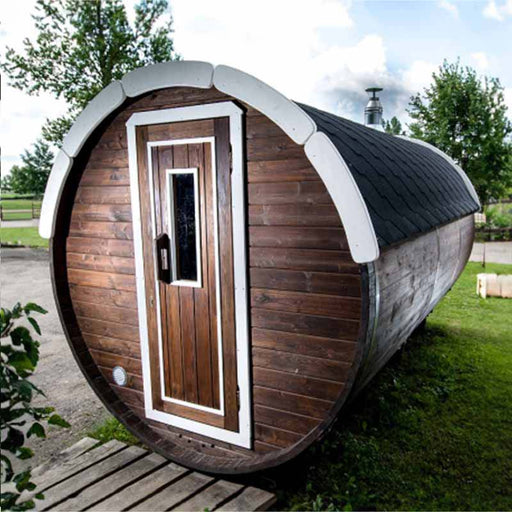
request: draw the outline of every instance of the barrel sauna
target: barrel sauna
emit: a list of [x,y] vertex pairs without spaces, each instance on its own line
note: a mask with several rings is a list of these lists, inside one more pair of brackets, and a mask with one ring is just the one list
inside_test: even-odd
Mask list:
[[138,68],[102,91],[79,116],[64,141],[51,173],[43,203],[40,234],[50,240],[51,268],[56,302],[72,352],[91,386],[115,417],[152,449],[181,464],[212,473],[246,473],[278,465],[294,457],[325,433],[347,402],[376,374],[455,282],[467,262],[473,239],[473,213],[479,209],[479,201],[467,176],[448,156],[423,142],[392,136],[293,101],[255,78],[230,67],[183,61]]

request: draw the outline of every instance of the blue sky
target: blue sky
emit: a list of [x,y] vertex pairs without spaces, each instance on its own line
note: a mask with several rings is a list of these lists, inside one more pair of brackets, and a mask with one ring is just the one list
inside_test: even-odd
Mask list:
[[[445,58],[452,62],[459,58],[463,64],[472,66],[480,73],[498,77],[506,90],[506,98],[512,118],[512,0],[434,0],[430,1],[412,0],[395,1],[379,0],[235,0],[170,0],[174,19],[176,48],[185,59],[202,60],[235,66],[260,78],[290,97],[361,122],[366,99],[365,87],[376,85],[384,87],[382,98],[385,119],[395,115],[407,123],[406,109],[409,96],[428,85],[432,73]],[[46,118],[58,115],[65,111],[65,104],[45,95],[31,98],[9,87],[4,80],[0,133],[2,145],[2,173],[8,172],[12,164],[19,162],[19,153],[35,141]],[[19,48],[24,37],[34,37],[31,15],[35,0],[17,0],[3,6],[0,45],[2,49],[7,45]],[[135,0],[124,0],[130,13]]]

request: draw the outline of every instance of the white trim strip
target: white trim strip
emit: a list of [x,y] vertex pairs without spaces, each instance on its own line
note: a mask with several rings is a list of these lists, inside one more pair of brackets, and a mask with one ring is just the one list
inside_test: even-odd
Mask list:
[[62,148],[70,157],[76,157],[85,142],[99,124],[111,113],[125,101],[126,95],[120,82],[117,81],[110,84],[91,100],[77,118],[63,141]]
[[300,107],[273,88],[249,74],[228,66],[220,65],[215,68],[213,76],[213,84],[218,90],[241,100],[258,110],[274,122],[295,142],[302,145],[311,137],[316,130],[316,123]]
[[410,137],[405,136],[401,135],[396,136],[400,138],[418,144],[431,150],[436,153],[442,157],[454,167],[463,180],[465,184],[467,189],[473,198],[481,208],[481,204],[475,189],[471,181],[467,175],[461,167],[450,157],[445,153],[433,145],[424,141]]
[[178,87],[182,86],[209,89],[212,85],[213,65],[209,63],[198,61],[171,61],[173,62],[160,63],[136,69],[126,74],[121,81],[127,96],[134,97],[154,90],[172,87]]
[[[157,322],[159,358],[160,390],[162,400],[220,415],[224,415],[224,382],[222,358],[223,349],[222,326],[222,314],[220,290],[220,259],[219,254],[217,200],[218,192],[215,186],[213,198],[214,224],[215,275],[216,289],[216,313],[217,317],[218,363],[220,409],[211,408],[169,397],[165,394],[164,375],[163,342],[161,316],[157,313]],[[215,137],[200,137],[186,139],[155,141],[147,143],[148,149],[148,171],[151,177],[150,197],[152,228],[152,239],[157,236],[156,228],[155,199],[154,195],[155,185],[153,179],[153,170],[151,152],[151,147],[158,147],[176,145],[208,143],[210,147],[212,163],[212,177],[215,184],[217,181],[215,143]],[[157,275],[155,247],[153,245],[154,274],[155,284],[156,310],[161,312],[161,300]],[[195,216],[199,219],[199,212],[197,207]],[[195,196],[198,197],[198,189]],[[175,281],[174,284],[180,283]]]
[[[246,264],[245,207],[244,188],[245,181],[243,159],[241,111],[233,102],[217,103],[157,111],[144,112],[133,114],[127,122],[129,165],[130,175],[137,294],[145,402],[145,411],[148,418],[209,437],[244,447],[250,448],[252,444],[250,378],[249,355],[248,306]],[[186,108],[191,119],[206,119],[229,116],[230,120],[230,140],[232,147],[232,169],[231,180],[233,223],[233,241],[236,337],[237,371],[240,401],[240,408],[238,414],[239,432],[235,432],[160,411],[153,407],[146,304],[146,289],[144,275],[141,220],[136,141],[136,126],[143,125],[175,122],[187,119],[187,113]]]
[[379,258],[379,247],[371,219],[366,204],[354,179],[345,161],[328,136],[321,132],[316,132],[307,142],[305,146],[305,153],[323,180],[340,216],[349,242],[351,255],[356,263],[367,263]]
[[52,237],[54,232],[55,217],[57,212],[57,207],[60,201],[60,197],[67,177],[73,165],[73,159],[68,156],[62,149],[57,153],[46,187],[42,203],[38,230],[41,237],[48,239]]

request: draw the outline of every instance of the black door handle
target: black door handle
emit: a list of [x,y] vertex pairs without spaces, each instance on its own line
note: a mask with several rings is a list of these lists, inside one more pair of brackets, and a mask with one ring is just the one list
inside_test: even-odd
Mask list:
[[166,233],[162,233],[155,238],[155,244],[158,267],[157,272],[158,280],[159,280],[165,283],[170,284],[171,280],[171,272],[170,249],[170,241],[168,236]]

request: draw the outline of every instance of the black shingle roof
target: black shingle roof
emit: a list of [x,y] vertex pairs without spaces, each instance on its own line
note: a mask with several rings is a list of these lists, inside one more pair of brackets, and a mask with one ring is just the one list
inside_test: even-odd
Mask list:
[[345,160],[358,186],[365,201],[374,226],[379,245],[383,247],[414,236],[478,211],[479,206],[468,190],[462,178],[454,167],[443,157],[427,147],[390,135],[303,104],[298,104],[315,122],[319,130],[327,135]]

